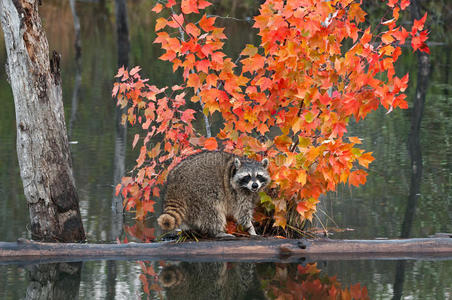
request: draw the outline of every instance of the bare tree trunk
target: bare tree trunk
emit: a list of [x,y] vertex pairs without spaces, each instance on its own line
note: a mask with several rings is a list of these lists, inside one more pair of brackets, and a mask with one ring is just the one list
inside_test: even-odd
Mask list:
[[30,214],[32,238],[36,240],[68,242],[85,240],[85,236],[79,210],[78,198],[72,172],[72,165],[65,126],[59,62],[61,57],[54,51],[50,61],[48,44],[38,11],[38,0],[0,0],[0,13],[8,59],[6,68],[13,93],[15,105],[17,130],[17,153],[24,190]]

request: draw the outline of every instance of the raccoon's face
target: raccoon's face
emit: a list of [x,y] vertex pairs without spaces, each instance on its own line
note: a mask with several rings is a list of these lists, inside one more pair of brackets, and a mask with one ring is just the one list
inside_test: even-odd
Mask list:
[[270,181],[270,176],[267,170],[268,164],[268,159],[266,158],[260,162],[248,160],[240,160],[239,158],[235,158],[234,161],[235,171],[233,176],[231,182],[234,188],[252,192],[257,192],[266,186]]

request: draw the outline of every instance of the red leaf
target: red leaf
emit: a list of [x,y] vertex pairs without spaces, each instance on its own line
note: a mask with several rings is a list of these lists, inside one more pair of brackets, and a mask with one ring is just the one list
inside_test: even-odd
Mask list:
[[165,6],[168,8],[170,8],[176,4],[176,1],[174,0],[168,0],[167,4]]
[[410,4],[410,0],[401,0],[400,6],[402,10],[406,9],[406,6],[407,8]]
[[187,109],[182,113],[181,120],[188,124],[194,119],[194,115],[195,111],[192,109]]
[[209,74],[209,70],[210,64],[211,64],[209,60],[201,60],[196,62],[196,67],[198,71],[201,71],[207,74],[208,72]]
[[183,14],[178,14],[180,15],[174,14],[171,16],[173,20],[177,23],[178,26],[182,26],[184,22],[184,19]]
[[199,9],[203,9],[211,5],[213,5],[209,2],[204,0],[198,0],[198,7]]
[[122,186],[122,184],[120,183],[116,185],[115,191],[115,195],[118,196],[121,190]]
[[409,32],[403,27],[401,27],[399,31],[396,31],[392,33],[392,36],[396,38],[400,43],[400,44],[404,44],[406,39],[409,35]]
[[392,8],[395,7],[395,6],[398,2],[400,0],[388,0],[388,1],[387,5]]
[[213,50],[213,48],[211,44],[206,44],[202,46],[201,51],[206,57],[212,54]]
[[426,21],[427,13],[427,11],[422,18],[418,20],[414,20],[414,21],[411,32],[413,36],[417,31],[423,30],[425,21]]

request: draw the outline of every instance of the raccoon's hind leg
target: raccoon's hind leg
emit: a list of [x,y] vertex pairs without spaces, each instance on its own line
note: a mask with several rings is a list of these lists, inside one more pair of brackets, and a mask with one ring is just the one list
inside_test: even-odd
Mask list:
[[219,205],[213,205],[211,206],[207,206],[203,208],[204,210],[203,214],[201,215],[195,220],[194,225],[203,233],[207,234],[212,237],[235,237],[225,232],[226,224],[226,216],[223,208]]

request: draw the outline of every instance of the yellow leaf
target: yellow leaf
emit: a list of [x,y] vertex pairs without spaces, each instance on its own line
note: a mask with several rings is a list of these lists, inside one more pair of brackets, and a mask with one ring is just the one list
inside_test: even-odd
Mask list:
[[240,55],[245,56],[255,56],[253,55],[257,54],[258,50],[254,45],[248,44],[247,44],[245,48],[240,54]]
[[305,170],[298,170],[298,174],[296,180],[299,183],[303,185],[307,184],[306,183],[307,178],[307,174]]

